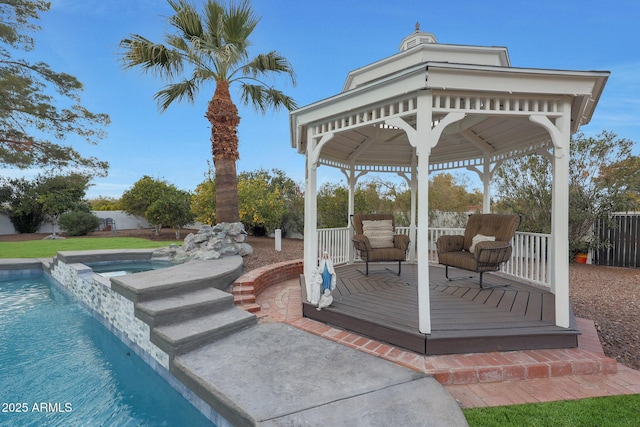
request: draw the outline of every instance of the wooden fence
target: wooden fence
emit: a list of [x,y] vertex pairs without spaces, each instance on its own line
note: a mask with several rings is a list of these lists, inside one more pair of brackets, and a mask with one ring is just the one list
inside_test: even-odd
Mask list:
[[640,266],[640,249],[638,243],[640,239],[640,213],[632,213],[628,214],[615,214],[609,222],[602,220],[597,222],[594,228],[595,236],[600,240],[608,243],[605,247],[592,253],[592,261],[594,264],[601,265],[636,268]]

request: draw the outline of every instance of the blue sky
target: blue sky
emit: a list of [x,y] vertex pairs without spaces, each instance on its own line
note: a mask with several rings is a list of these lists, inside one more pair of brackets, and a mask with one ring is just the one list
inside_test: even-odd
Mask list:
[[[413,31],[416,22],[420,22],[422,31],[433,32],[440,43],[507,47],[514,67],[574,70],[608,70],[612,73],[591,123],[581,129],[589,136],[605,129],[636,142],[635,154],[640,154],[640,3],[636,0],[549,0],[527,1],[502,0],[438,2],[423,0],[324,0],[320,1],[254,0],[253,7],[262,18],[253,36],[252,54],[276,49],[293,64],[297,77],[297,87],[281,80],[277,85],[303,106],[339,93],[349,71],[397,53],[401,40]],[[87,195],[91,198],[99,196],[118,197],[144,175],[166,180],[185,190],[193,190],[204,178],[210,157],[210,131],[204,112],[215,87],[203,87],[195,104],[183,103],[173,105],[164,113],[159,113],[153,96],[165,83],[135,70],[123,70],[119,61],[119,41],[134,32],[161,43],[171,11],[165,0],[52,0],[51,10],[42,15],[34,55],[56,70],[75,75],[85,86],[81,101],[91,111],[109,114],[113,123],[107,128],[108,136],[94,147],[79,139],[65,140],[84,155],[96,156],[110,163],[109,177],[96,179]],[[239,105],[241,115],[239,171],[279,168],[298,183],[304,181],[304,157],[290,147],[288,112],[260,114]],[[334,180],[340,177],[325,167],[319,169],[319,180]],[[3,170],[0,174],[11,177],[17,171]],[[232,97],[238,102],[238,93],[232,89]]]

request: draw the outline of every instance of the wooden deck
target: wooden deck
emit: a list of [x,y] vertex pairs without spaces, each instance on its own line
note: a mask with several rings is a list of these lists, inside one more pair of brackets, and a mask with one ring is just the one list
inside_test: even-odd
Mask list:
[[428,355],[553,348],[577,348],[578,330],[572,315],[572,326],[566,329],[555,326],[554,295],[545,290],[497,274],[485,273],[482,291],[478,285],[478,276],[458,269],[450,269],[450,276],[459,279],[450,281],[445,278],[443,266],[430,266],[430,289],[432,333],[427,335],[419,332],[416,265],[403,264],[401,276],[397,276],[397,263],[387,265],[372,262],[368,276],[364,276],[364,264],[336,266],[337,286],[333,293],[334,301],[331,306],[320,311],[308,303],[303,303],[303,316],[336,326],[400,347]]

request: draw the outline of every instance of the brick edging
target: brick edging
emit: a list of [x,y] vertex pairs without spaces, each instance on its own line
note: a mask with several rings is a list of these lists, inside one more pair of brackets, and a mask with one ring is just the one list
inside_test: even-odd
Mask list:
[[550,349],[442,355],[427,356],[406,350],[307,318],[301,318],[289,324],[303,331],[317,335],[341,344],[431,376],[444,386],[457,385],[491,383],[596,374],[615,374],[618,370],[616,360],[604,355],[604,353],[580,349]]
[[249,271],[238,278],[231,286],[231,292],[234,296],[235,304],[248,311],[252,312],[256,312],[260,311],[260,306],[255,302],[258,295],[265,289],[272,285],[293,279],[298,278],[303,271],[303,259],[286,261],[269,265]]

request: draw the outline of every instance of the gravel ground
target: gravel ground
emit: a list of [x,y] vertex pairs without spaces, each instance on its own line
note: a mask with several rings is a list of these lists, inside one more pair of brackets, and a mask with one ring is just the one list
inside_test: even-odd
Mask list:
[[572,306],[575,316],[593,320],[595,324],[606,355],[614,358],[619,362],[633,369],[640,370],[640,269],[635,269],[576,264],[572,263],[570,267],[570,292]]
[[[572,307],[575,316],[593,320],[598,331],[605,353],[619,362],[633,369],[640,370],[640,269],[633,269],[576,264],[572,263],[570,267],[570,290]],[[275,239],[250,236],[248,240],[254,250],[254,254],[244,257],[245,265],[248,270],[279,262],[303,258],[303,241],[293,239],[282,239],[282,251],[275,251]],[[115,234],[108,232],[92,233],[90,237],[106,236],[143,237],[155,240],[175,240],[175,233],[171,230],[163,229],[160,236],[156,236],[149,230],[122,230]],[[31,234],[27,235],[0,235],[0,241],[11,241],[40,239],[47,234]],[[183,230],[182,239],[185,235],[194,230]]]

